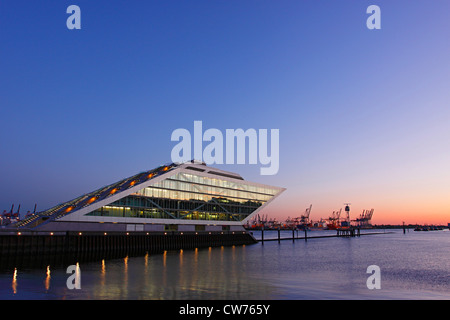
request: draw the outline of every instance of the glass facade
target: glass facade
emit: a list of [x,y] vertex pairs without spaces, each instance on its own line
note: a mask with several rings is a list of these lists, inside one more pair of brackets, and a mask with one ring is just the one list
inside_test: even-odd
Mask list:
[[86,215],[103,216],[148,218],[202,220],[235,221],[241,221],[274,196],[279,190],[274,188],[250,185],[243,181],[236,182],[217,178],[205,177],[190,173],[180,172],[164,180],[142,189],[137,192],[125,197]]

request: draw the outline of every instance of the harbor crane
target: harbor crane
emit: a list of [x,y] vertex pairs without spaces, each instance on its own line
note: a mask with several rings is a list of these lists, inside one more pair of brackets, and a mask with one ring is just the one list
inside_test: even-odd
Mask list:
[[358,226],[362,228],[366,228],[370,226],[370,222],[372,218],[374,210],[375,209],[370,209],[372,210],[363,210],[362,214],[355,220],[354,220],[357,224]]
[[300,224],[305,225],[309,224],[310,221],[309,218],[311,211],[312,207],[312,203],[310,206],[310,207],[305,210],[305,214],[301,215],[300,220]]
[[2,214],[0,216],[0,223],[1,225],[5,225],[10,224],[16,222],[20,220],[20,211],[21,205],[19,204],[17,211],[18,212],[14,212],[14,205],[13,203],[10,212],[6,212],[6,210],[4,210]]
[[342,208],[338,211],[333,211],[331,216],[328,219],[328,227],[331,228],[335,229],[336,228],[339,226],[339,221],[342,209]]

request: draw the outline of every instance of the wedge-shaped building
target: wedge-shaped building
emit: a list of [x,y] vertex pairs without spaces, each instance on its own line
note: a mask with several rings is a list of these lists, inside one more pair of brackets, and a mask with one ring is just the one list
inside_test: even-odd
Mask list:
[[203,163],[192,161],[186,163],[165,165],[149,171],[143,172],[56,206],[45,211],[33,215],[17,223],[15,227],[23,230],[48,231],[75,231],[124,232],[199,231],[243,231],[243,224],[281,194],[286,189],[247,181],[238,174],[221,170],[207,166]]

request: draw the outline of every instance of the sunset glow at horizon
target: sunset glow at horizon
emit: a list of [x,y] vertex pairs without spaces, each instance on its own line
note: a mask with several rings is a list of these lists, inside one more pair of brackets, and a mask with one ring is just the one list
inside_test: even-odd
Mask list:
[[[0,147],[0,213],[20,204],[22,216],[36,204],[41,211],[140,172],[171,162],[171,133],[178,128],[193,130],[194,121],[201,121],[204,129],[215,128],[224,135],[227,129],[279,129],[279,167],[274,175],[260,175],[261,164],[220,164],[211,166],[240,174],[246,180],[286,188],[283,194],[259,213],[281,220],[300,216],[312,204],[311,220],[318,221],[351,202],[351,219],[355,219],[365,210],[375,209],[371,224],[448,224],[450,220],[450,26],[449,0],[386,1],[270,1],[145,1],[112,2],[76,0],[81,12],[81,29],[69,30],[66,25],[68,1],[44,3],[20,0],[0,3],[0,38],[3,43],[0,62]],[[367,29],[367,7],[375,3],[381,7],[381,30]]]

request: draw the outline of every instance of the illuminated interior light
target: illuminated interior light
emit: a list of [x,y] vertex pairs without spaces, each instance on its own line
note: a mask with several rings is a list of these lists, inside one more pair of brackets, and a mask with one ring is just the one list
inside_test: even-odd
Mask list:
[[89,199],[87,203],[89,204],[93,202],[98,198],[96,197],[91,197],[93,198]]

